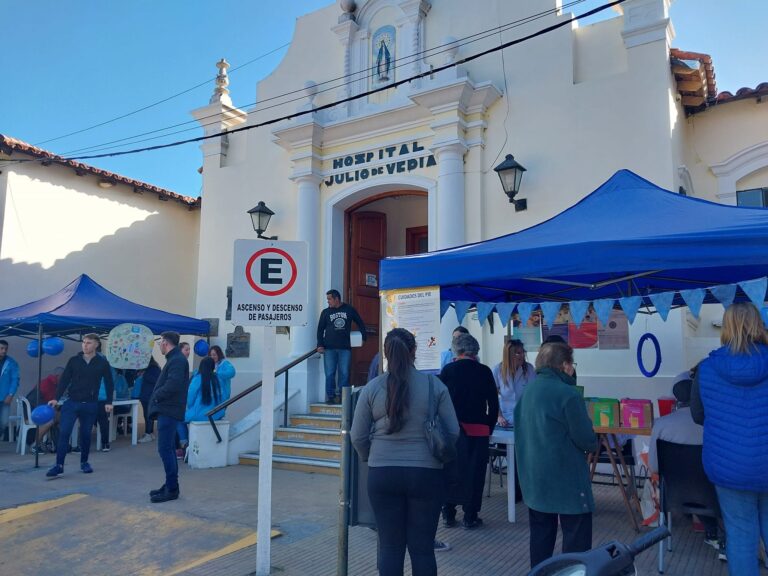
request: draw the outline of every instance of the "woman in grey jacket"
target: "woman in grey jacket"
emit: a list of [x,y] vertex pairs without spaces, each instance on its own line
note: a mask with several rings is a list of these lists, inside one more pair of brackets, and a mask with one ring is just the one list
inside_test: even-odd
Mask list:
[[439,414],[450,442],[455,442],[460,431],[448,390],[437,378],[420,373],[414,366],[416,345],[414,336],[406,330],[397,328],[388,333],[383,347],[388,364],[388,371],[369,382],[361,393],[355,411],[351,431],[352,443],[362,459],[369,462],[368,490],[377,525],[380,545],[379,572],[382,576],[402,576],[406,547],[410,555],[413,576],[436,576],[437,570],[433,546],[444,489],[443,464],[433,457],[427,444],[424,425],[429,415],[429,385],[433,386]]

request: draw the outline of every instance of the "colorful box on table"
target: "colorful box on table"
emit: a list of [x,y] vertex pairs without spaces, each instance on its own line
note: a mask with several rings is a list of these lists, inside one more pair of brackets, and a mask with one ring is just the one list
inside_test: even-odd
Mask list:
[[594,426],[599,427],[616,427],[620,426],[620,421],[619,400],[611,398],[586,398],[587,410],[592,420]]
[[631,428],[651,428],[653,424],[653,404],[651,400],[645,399],[637,399],[623,398],[620,403],[621,419],[621,423],[622,427]]

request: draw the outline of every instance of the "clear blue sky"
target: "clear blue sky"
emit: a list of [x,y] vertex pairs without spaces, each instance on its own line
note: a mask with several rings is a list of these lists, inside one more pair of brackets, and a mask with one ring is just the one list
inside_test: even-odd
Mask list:
[[[0,132],[61,154],[191,120],[189,111],[206,104],[213,90],[214,63],[224,56],[234,68],[289,43],[296,17],[331,3],[327,0],[294,0],[271,2],[264,0],[223,0],[216,2],[196,0],[143,0],[121,1],[85,0],[38,0],[31,2],[0,0],[0,68],[3,72]],[[677,34],[674,47],[711,54],[714,60],[718,90],[734,91],[743,86],[753,87],[768,80],[765,58],[764,26],[768,19],[768,0],[675,0],[670,11]],[[111,159],[88,160],[93,165],[194,197],[200,193],[201,179],[196,169],[202,164],[197,143],[175,148]],[[231,73],[231,93],[235,105],[245,107],[255,101],[256,82],[274,69],[285,52],[285,48]],[[102,127],[61,140],[44,141],[103,122],[181,92],[207,80],[207,84],[156,107]],[[135,147],[197,136],[199,129],[130,147]],[[589,0],[571,10],[577,14],[604,3],[596,0]]]

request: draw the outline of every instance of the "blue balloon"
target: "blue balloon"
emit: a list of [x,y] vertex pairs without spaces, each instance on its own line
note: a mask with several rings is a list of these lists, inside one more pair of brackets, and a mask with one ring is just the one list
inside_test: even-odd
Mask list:
[[196,355],[203,357],[207,356],[209,349],[208,343],[204,340],[198,340],[194,346],[194,351]]
[[45,339],[44,339],[42,344],[43,348],[43,353],[51,356],[55,356],[59,354],[63,351],[64,347],[64,342],[61,338],[57,337],[50,337]]
[[38,406],[32,411],[31,415],[31,419],[35,424],[39,425],[43,425],[51,421],[54,417],[54,412],[53,408],[46,404]]
[[38,357],[39,353],[39,344],[38,340],[31,340],[28,344],[26,350],[28,355],[34,358]]

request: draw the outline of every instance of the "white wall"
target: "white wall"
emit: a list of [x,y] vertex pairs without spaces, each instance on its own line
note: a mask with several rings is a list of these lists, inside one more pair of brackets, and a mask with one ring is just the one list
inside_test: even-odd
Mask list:
[[[41,298],[59,290],[82,274],[87,274],[107,289],[125,298],[147,306],[185,315],[194,315],[197,271],[197,250],[200,212],[174,201],[160,201],[155,193],[138,194],[130,187],[120,184],[108,189],[97,187],[98,177],[90,175],[77,176],[71,168],[55,165],[43,166],[37,161],[10,165],[4,172],[0,188],[0,309],[5,309]],[[22,365],[23,389],[30,388],[37,377],[37,361],[26,356],[25,342],[13,339],[11,353]],[[78,344],[71,344],[59,358],[45,358],[44,373],[65,362],[67,357],[80,349]]]

